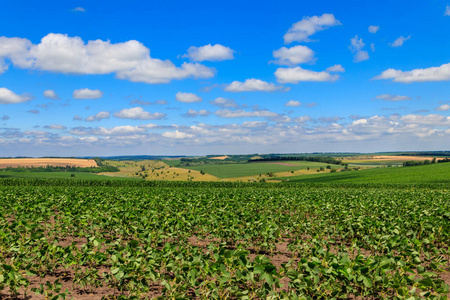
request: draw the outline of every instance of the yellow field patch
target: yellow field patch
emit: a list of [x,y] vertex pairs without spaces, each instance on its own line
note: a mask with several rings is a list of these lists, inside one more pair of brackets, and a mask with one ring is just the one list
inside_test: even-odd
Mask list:
[[63,167],[67,166],[80,167],[97,167],[97,163],[92,159],[81,159],[59,158],[12,158],[10,159],[0,159],[0,168],[5,168],[10,167],[14,168],[21,167],[46,167],[47,165],[54,166],[59,166]]

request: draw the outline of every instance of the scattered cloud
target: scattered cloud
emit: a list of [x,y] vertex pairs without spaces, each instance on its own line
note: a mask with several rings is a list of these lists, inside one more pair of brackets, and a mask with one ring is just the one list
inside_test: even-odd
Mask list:
[[294,66],[303,63],[314,62],[315,58],[314,57],[314,52],[309,48],[305,46],[298,45],[290,48],[283,47],[277,50],[273,50],[273,56],[276,60],[271,62],[279,65],[283,65]]
[[450,80],[450,63],[444,64],[438,67],[433,67],[422,69],[414,69],[410,71],[404,71],[393,69],[388,69],[384,71],[379,75],[373,78],[377,80],[384,79],[391,79],[395,82],[407,83],[418,82],[441,81],[446,81]]
[[207,116],[212,113],[211,112],[204,109],[198,111],[191,109],[189,109],[187,113],[182,116],[193,118],[194,118],[198,116],[203,116],[203,117]]
[[241,110],[237,110],[221,109],[217,111],[216,110],[215,115],[224,118],[232,118],[253,117],[275,117],[279,116],[279,114],[265,110],[247,111]]
[[59,130],[63,130],[67,129],[67,127],[59,124],[53,124],[51,125],[47,125],[43,127],[46,129]]
[[12,91],[6,88],[0,88],[0,104],[15,104],[29,101],[33,98],[31,95],[27,94],[18,95]]
[[339,117],[335,116],[337,117],[320,117],[318,120],[319,122],[324,123],[335,123],[340,120],[344,119],[343,117]]
[[86,43],[79,37],[73,37],[63,34],[50,33],[41,39],[40,44],[33,44],[28,39],[0,37],[0,62],[7,58],[16,66],[23,69],[33,69],[68,74],[114,74],[119,79],[152,84],[161,83],[168,83],[173,80],[179,80],[189,78],[209,78],[214,76],[215,69],[196,63],[183,63],[180,68],[176,66],[169,60],[162,60],[150,57],[150,50],[141,43],[135,40],[119,43],[111,43],[110,41],[92,40]]
[[450,105],[448,104],[444,104],[435,109],[438,111],[446,111],[450,110]]
[[375,52],[376,48],[375,50],[375,44],[373,43],[371,43],[370,46],[372,52]]
[[86,10],[82,7],[77,7],[71,10],[74,12],[85,12]]
[[319,31],[321,31],[333,26],[341,25],[341,23],[335,18],[333,14],[324,14],[321,16],[304,17],[301,21],[294,23],[288,31],[284,36],[285,45],[295,41],[298,42],[306,42],[310,41],[309,37]]
[[50,99],[56,100],[60,99],[59,97],[54,90],[45,90],[43,93],[44,97]]
[[294,107],[298,107],[302,105],[302,103],[298,101],[292,100],[288,101],[285,105],[285,106]]
[[78,99],[97,99],[102,97],[103,96],[103,92],[97,89],[98,90],[93,90],[86,88],[82,89],[78,89],[73,92],[73,98]]
[[175,100],[180,102],[187,103],[201,102],[202,100],[202,98],[197,95],[193,93],[178,92],[176,95],[176,96]]
[[450,16],[450,5],[447,5],[445,11],[444,16]]
[[358,38],[358,35],[357,35],[349,41],[351,41],[349,48],[354,55],[353,61],[356,62],[360,62],[369,59],[369,55],[367,51],[363,50],[363,49],[365,45],[363,42],[362,38]]
[[343,65],[338,64],[327,68],[326,71],[329,72],[345,72],[345,69],[341,66]]
[[384,94],[376,96],[376,99],[380,99],[384,101],[401,101],[410,100],[413,98],[406,96],[397,95],[389,94]]
[[90,122],[97,121],[101,121],[103,119],[109,119],[110,117],[110,113],[106,111],[102,111],[94,115],[88,116],[90,117],[85,118],[85,121]]
[[374,34],[377,33],[377,32],[380,28],[380,26],[370,25],[368,29],[369,32]]
[[26,112],[33,114],[39,114],[40,113],[39,110],[33,109],[29,110]]
[[176,139],[182,139],[191,138],[195,136],[193,134],[189,134],[177,130],[173,132],[166,132],[162,133],[162,136],[167,138]]
[[84,119],[80,116],[78,114],[77,116],[76,114],[73,118],[74,121],[80,121]]
[[219,61],[235,59],[234,58],[233,54],[235,51],[228,47],[218,44],[213,45],[209,44],[204,46],[198,47],[192,46],[187,50],[187,54],[185,54],[181,57],[189,58],[192,61],[202,62],[203,61]]
[[274,72],[278,82],[283,84],[286,83],[293,83],[295,84],[299,82],[308,81],[317,81],[321,82],[328,81],[335,81],[339,79],[339,75],[334,74],[330,74],[330,72],[325,71],[317,72],[309,70],[304,69],[300,67],[296,67],[292,68],[279,68]]
[[125,119],[134,119],[145,120],[158,119],[162,119],[166,117],[166,114],[157,112],[155,113],[146,112],[142,107],[134,107],[136,108],[122,109],[120,112],[114,113],[114,116],[118,118]]
[[246,79],[245,82],[235,81],[232,82],[232,83],[225,86],[224,90],[228,92],[238,92],[253,91],[268,92],[272,92],[284,88],[281,86],[276,86],[275,84],[266,82],[259,79],[252,78],[250,79]]
[[235,101],[234,99],[229,99],[221,97],[219,97],[215,99],[211,101],[210,100],[210,104],[220,107],[225,108],[238,108],[239,106]]
[[3,121],[9,120],[11,118],[7,115],[3,115],[0,119]]
[[401,47],[405,41],[410,39],[411,37],[411,35],[407,36],[409,37],[405,37],[401,36],[397,38],[394,42],[389,45],[392,47]]

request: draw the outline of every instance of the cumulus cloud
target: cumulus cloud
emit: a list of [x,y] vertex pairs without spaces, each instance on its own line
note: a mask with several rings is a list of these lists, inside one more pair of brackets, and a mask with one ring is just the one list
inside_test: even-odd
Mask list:
[[298,45],[290,48],[283,47],[277,50],[273,51],[273,56],[276,60],[271,62],[276,64],[283,65],[294,66],[302,63],[313,62],[314,60],[314,52],[309,48],[305,46]]
[[296,67],[292,68],[279,68],[275,71],[275,75],[279,83],[293,83],[295,84],[299,82],[308,81],[335,81],[339,79],[339,75],[334,74],[330,74],[330,72],[325,71],[317,72],[309,70],[304,69],[300,67]]
[[354,58],[353,61],[356,62],[360,62],[369,59],[369,56],[367,51],[363,50],[363,49],[365,45],[363,42],[362,38],[358,38],[358,35],[357,35],[349,41],[351,41],[349,48],[354,54]]
[[71,10],[74,12],[85,12],[86,10],[82,7],[77,7]]
[[193,134],[189,134],[177,130],[173,132],[166,132],[162,133],[162,136],[167,138],[176,139],[180,139],[191,138],[195,136]]
[[341,23],[335,18],[333,14],[324,14],[321,16],[304,17],[301,21],[294,23],[288,31],[284,36],[285,45],[295,41],[300,42],[306,42],[310,41],[309,37],[319,31],[321,31],[333,26],[341,25]]
[[119,79],[153,84],[158,83],[167,83],[173,80],[179,80],[189,78],[209,78],[214,76],[215,69],[196,63],[183,63],[180,68],[176,66],[169,60],[162,60],[150,57],[150,50],[141,43],[135,40],[119,43],[111,43],[110,41],[92,40],[86,43],[79,37],[72,37],[62,34],[50,33],[41,39],[40,44],[32,44],[28,39],[0,37],[0,62],[8,59],[17,67],[25,69],[32,69],[69,74],[114,74]]
[[336,65],[331,66],[326,69],[327,72],[345,72],[345,69],[341,66],[343,65],[338,64]]
[[219,97],[215,99],[211,101],[210,100],[210,104],[220,107],[225,108],[238,108],[239,106],[235,101],[234,99],[229,99],[221,97]]
[[15,104],[29,101],[33,98],[32,97],[31,95],[27,94],[18,95],[12,91],[6,88],[0,88],[0,104]]
[[94,115],[88,116],[90,117],[85,118],[85,121],[90,122],[97,121],[101,121],[102,119],[106,119],[110,118],[110,113],[106,111],[102,111]]
[[39,114],[40,113],[39,110],[33,109],[29,110],[26,112],[33,114]]
[[182,116],[193,118],[194,118],[198,116],[203,116],[203,117],[207,116],[212,113],[211,112],[204,109],[198,111],[191,109],[189,109],[187,113]]
[[122,109],[120,112],[114,113],[114,116],[118,118],[125,119],[136,119],[143,120],[158,119],[162,119],[166,117],[166,114],[157,112],[155,113],[146,112],[142,107],[134,107],[136,108]]
[[60,99],[59,97],[54,90],[45,90],[43,93],[44,97],[50,99],[56,100]]
[[278,90],[284,88],[281,86],[276,86],[275,84],[266,82],[259,79],[252,78],[250,79],[246,79],[245,82],[235,81],[225,86],[224,90],[230,92],[234,92],[255,91],[270,92]]
[[73,118],[74,121],[79,121],[83,120],[81,116],[77,115],[76,114]]
[[414,69],[410,71],[404,71],[393,69],[388,69],[384,71],[379,75],[373,78],[378,80],[383,79],[391,79],[395,82],[407,83],[418,82],[441,81],[446,81],[450,80],[450,63],[444,64],[438,67],[433,67],[422,69]]
[[410,100],[413,98],[406,96],[397,95],[389,94],[384,94],[376,96],[376,99],[380,99],[384,101],[401,101]]
[[405,41],[410,39],[411,37],[411,35],[407,36],[409,37],[405,37],[401,36],[397,38],[394,42],[389,45],[392,47],[401,47]]
[[192,61],[199,61],[197,62],[206,61],[219,61],[235,59],[234,58],[233,54],[235,51],[228,47],[218,44],[213,45],[209,44],[204,46],[198,47],[192,46],[187,50],[187,54],[185,54],[181,57],[189,58]]
[[252,117],[275,117],[279,116],[279,114],[265,110],[247,111],[241,110],[237,110],[221,109],[217,111],[216,110],[215,115],[224,118],[231,118]]
[[86,88],[82,89],[78,89],[73,92],[73,98],[78,99],[97,99],[102,97],[103,96],[103,92],[97,89],[98,90],[93,90]]
[[438,111],[446,111],[450,110],[450,105],[448,104],[444,104],[435,109]]
[[450,16],[450,5],[447,5],[445,11],[444,16]]
[[48,125],[44,126],[45,129],[60,130],[64,130],[68,127],[58,124],[51,124],[53,125]]
[[302,103],[298,101],[292,100],[288,101],[285,105],[285,106],[294,107],[298,107],[302,105]]
[[375,34],[380,28],[380,26],[370,25],[368,29],[369,32]]
[[180,102],[187,103],[201,102],[202,100],[202,98],[197,95],[193,93],[178,92],[176,95],[176,96],[175,100]]

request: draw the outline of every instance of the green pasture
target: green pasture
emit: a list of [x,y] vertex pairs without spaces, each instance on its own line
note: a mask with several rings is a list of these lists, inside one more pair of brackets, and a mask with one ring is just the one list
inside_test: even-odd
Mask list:
[[377,168],[364,170],[330,173],[322,173],[315,175],[309,175],[286,177],[278,177],[277,180],[289,180],[290,182],[313,183],[330,183],[334,182],[341,183],[388,183],[392,184],[413,183],[450,183],[450,163],[440,163],[420,166],[408,167]]
[[280,164],[264,162],[258,163],[227,164],[219,165],[188,166],[183,168],[200,171],[210,174],[219,178],[228,178],[249,176],[269,173],[270,172],[274,173],[292,171],[304,169],[308,168],[316,168],[325,167],[329,164],[323,163],[304,161],[283,161],[278,163],[289,164],[293,166],[280,165]]

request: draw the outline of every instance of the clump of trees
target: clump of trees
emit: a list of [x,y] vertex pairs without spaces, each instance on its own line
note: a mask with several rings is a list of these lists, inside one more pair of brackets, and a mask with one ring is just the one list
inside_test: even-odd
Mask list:
[[450,162],[450,158],[446,158],[438,160],[435,159],[437,158],[433,158],[430,162],[430,160],[418,161],[405,161],[403,164],[404,167],[413,166],[425,165],[437,163],[443,163]]

